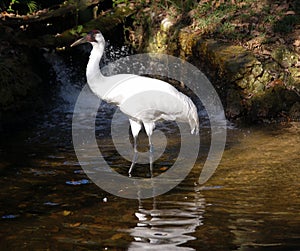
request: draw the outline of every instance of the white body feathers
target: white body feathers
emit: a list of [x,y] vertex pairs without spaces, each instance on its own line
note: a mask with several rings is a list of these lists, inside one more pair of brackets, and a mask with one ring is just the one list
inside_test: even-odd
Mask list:
[[99,63],[103,54],[105,42],[103,37],[100,32],[96,37],[97,42],[91,42],[93,46],[90,56],[86,71],[87,81],[93,93],[109,103],[113,103],[120,107],[122,112],[129,116],[133,136],[136,137],[141,129],[141,123],[145,127],[147,135],[151,136],[155,126],[155,122],[161,119],[168,120],[175,120],[189,123],[191,129],[191,133],[198,133],[199,127],[197,109],[193,102],[185,95],[169,84],[163,81],[151,78],[128,74],[122,74],[106,77],[102,75],[99,67]]

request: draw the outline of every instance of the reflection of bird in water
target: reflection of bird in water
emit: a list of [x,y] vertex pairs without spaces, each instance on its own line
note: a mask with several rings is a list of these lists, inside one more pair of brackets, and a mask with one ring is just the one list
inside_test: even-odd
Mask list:
[[[153,198],[152,204],[147,206],[147,202],[151,200],[146,200],[144,204],[140,199],[139,204],[139,209],[135,214],[138,220],[137,225],[129,231],[132,237],[133,236],[134,240],[129,247],[128,250],[132,251],[137,250],[162,250],[179,251],[195,250],[184,246],[185,243],[196,238],[190,235],[195,232],[197,227],[203,225],[202,219],[205,211],[205,200],[198,188],[195,188],[194,198],[191,200],[186,200],[184,194],[181,194],[183,200],[174,201],[171,197],[168,202],[168,195],[164,195],[163,201],[157,202],[155,197]],[[147,207],[152,207],[152,209],[144,209]]]
[[143,125],[149,140],[150,164],[150,170],[152,175],[153,151],[153,147],[151,138],[156,122],[161,119],[168,120],[175,120],[189,123],[191,129],[191,133],[198,133],[199,127],[197,109],[192,100],[169,84],[161,80],[130,74],[120,74],[108,77],[103,76],[100,70],[99,65],[101,59],[104,52],[105,45],[105,41],[100,31],[94,30],[89,33],[84,37],[78,40],[71,45],[72,46],[87,42],[91,43],[93,47],[90,56],[86,71],[87,81],[93,93],[109,103],[113,103],[120,107],[120,110],[128,116],[130,122],[131,130],[134,140],[134,154],[129,172],[130,175],[138,158],[137,141],[137,137]]

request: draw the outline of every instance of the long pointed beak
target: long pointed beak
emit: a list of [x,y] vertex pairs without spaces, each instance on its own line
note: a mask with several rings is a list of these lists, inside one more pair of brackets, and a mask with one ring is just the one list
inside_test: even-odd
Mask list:
[[72,43],[70,47],[73,47],[78,45],[81,44],[88,42],[87,39],[86,35],[85,37],[79,39],[73,43]]

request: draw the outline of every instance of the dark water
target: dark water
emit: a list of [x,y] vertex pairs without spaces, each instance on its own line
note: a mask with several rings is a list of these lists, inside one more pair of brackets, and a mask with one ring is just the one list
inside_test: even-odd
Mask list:
[[[107,193],[91,182],[81,169],[74,152],[71,137],[71,122],[73,106],[84,79],[72,80],[72,70],[59,58],[54,57],[55,67],[64,71],[57,71],[56,82],[63,82],[65,85],[57,85],[49,111],[42,115],[36,126],[7,135],[1,135],[0,156],[1,186],[0,195],[1,239],[0,250],[300,250],[300,154],[300,124],[296,123],[247,128],[229,128],[226,148],[220,165],[210,180],[203,186],[197,185],[196,181],[206,156],[209,145],[209,129],[202,123],[200,154],[194,168],[188,177],[174,189],[163,195],[151,199],[135,200],[121,198]],[[110,160],[121,174],[126,172],[131,164],[115,153],[109,137],[109,119],[115,110],[110,106],[105,104],[99,110],[97,121],[97,128],[100,132],[99,139],[110,154]],[[154,171],[159,173],[172,164],[172,149],[176,150],[180,139],[172,129],[172,124],[163,125],[170,138],[169,152],[162,162],[154,164]],[[140,176],[147,176],[148,168],[140,165]]]

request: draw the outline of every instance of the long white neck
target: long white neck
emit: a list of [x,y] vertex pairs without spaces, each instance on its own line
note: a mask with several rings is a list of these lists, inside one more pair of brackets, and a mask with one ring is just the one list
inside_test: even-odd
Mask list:
[[86,75],[88,84],[94,94],[95,94],[101,98],[103,95],[101,89],[101,82],[105,82],[105,78],[101,73],[99,64],[104,52],[104,45],[102,44],[95,43],[94,42],[92,51],[91,51],[89,59],[86,70]]

